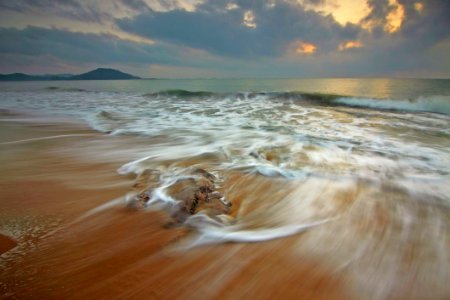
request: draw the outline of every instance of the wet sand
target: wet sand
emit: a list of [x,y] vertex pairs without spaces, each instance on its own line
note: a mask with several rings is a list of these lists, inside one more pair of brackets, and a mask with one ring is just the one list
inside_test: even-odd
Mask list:
[[[14,239],[18,245],[0,255],[0,294],[7,299],[94,299],[242,299],[251,297],[257,299],[287,298],[294,299],[356,299],[360,297],[344,272],[335,272],[334,266],[311,251],[300,250],[298,246],[302,234],[261,243],[227,243],[181,250],[176,247],[189,232],[183,227],[166,227],[170,219],[166,213],[155,211],[138,211],[127,208],[122,198],[133,184],[133,177],[119,176],[115,171],[123,164],[139,156],[127,151],[131,137],[113,137],[100,134],[75,123],[53,123],[40,119],[31,121],[13,120],[0,122],[0,212],[1,216],[0,231]],[[233,195],[237,199],[245,196],[246,191]],[[2,247],[9,242],[1,238]]]

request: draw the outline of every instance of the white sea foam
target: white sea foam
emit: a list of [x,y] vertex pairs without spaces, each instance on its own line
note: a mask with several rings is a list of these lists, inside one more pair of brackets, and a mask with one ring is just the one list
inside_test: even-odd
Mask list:
[[[242,169],[268,176],[281,176],[289,178],[300,178],[311,172],[352,173],[363,175],[368,173],[391,174],[415,171],[448,172],[447,156],[443,148],[430,149],[427,133],[437,136],[436,143],[440,141],[439,135],[450,135],[448,118],[441,115],[422,114],[409,117],[403,113],[362,110],[346,107],[324,107],[288,100],[276,101],[273,94],[260,94],[251,97],[247,94],[237,96],[214,94],[197,98],[191,95],[187,98],[159,94],[155,96],[147,96],[142,108],[121,107],[122,114],[101,113],[99,123],[107,127],[112,124],[114,134],[134,134],[167,137],[166,142],[152,144],[145,159],[123,166],[119,172],[132,168],[137,172],[149,167],[146,162],[182,159],[208,153],[222,153],[225,157],[220,163],[222,168]],[[371,99],[341,98],[335,102],[353,106],[372,106],[387,109],[405,109],[421,111],[427,105],[445,107],[445,98],[420,99],[415,102]],[[397,130],[423,132],[424,142],[412,140],[401,133],[393,135]],[[112,122],[108,126],[101,122]]]
[[157,157],[153,156],[147,156],[145,157],[144,157],[128,163],[120,167],[117,171],[119,174],[124,175],[131,174],[129,173],[139,174],[146,168],[144,167],[140,167],[140,163],[144,162],[151,159],[155,159]]
[[[169,168],[163,184],[182,175],[174,171],[172,164],[182,165],[190,160],[212,166],[217,173],[231,171],[296,180],[304,180],[311,176],[327,178],[357,178],[401,180],[402,185],[412,193],[418,192],[417,186],[430,197],[449,199],[444,186],[450,173],[450,161],[448,156],[450,129],[450,109],[448,96],[419,97],[413,101],[347,97],[312,100],[300,93],[187,93],[179,91],[145,95],[129,93],[45,91],[38,93],[20,92],[3,94],[5,107],[47,110],[51,112],[82,118],[94,129],[114,135],[127,135],[140,136],[139,145],[129,144],[130,151],[138,151],[141,156],[117,169],[120,174],[139,174],[148,168]],[[150,202],[156,205],[173,207],[178,199],[170,199],[163,188],[155,190]],[[439,180],[416,183],[421,176]]]
[[[102,149],[105,156],[122,151],[121,161],[130,161],[118,169],[119,174],[138,175],[149,169],[156,170],[160,175],[158,183],[145,191],[149,197],[144,210],[164,210],[172,216],[184,208],[181,200],[170,194],[170,186],[187,175],[189,168],[201,167],[216,175],[219,192],[233,204],[231,213],[215,215],[215,211],[201,208],[193,215],[187,214],[176,220],[188,227],[190,234],[175,245],[184,249],[207,244],[230,242],[241,243],[260,242],[304,233],[297,243],[294,237],[287,244],[336,262],[336,272],[346,272],[346,276],[374,298],[381,299],[394,295],[397,287],[407,287],[409,297],[429,297],[429,288],[443,287],[442,299],[448,294],[449,262],[448,216],[450,187],[450,112],[448,96],[417,97],[413,100],[310,96],[299,93],[187,93],[180,91],[144,95],[129,93],[98,93],[62,91],[2,93],[2,106],[48,112],[87,120],[91,127],[102,132],[127,137],[113,138]],[[142,191],[132,191],[123,197],[101,205],[85,213],[78,221],[93,220],[99,214],[133,200]],[[127,141],[127,147],[113,141]]]
[[87,218],[106,210],[119,205],[124,202],[123,201],[123,197],[118,197],[118,198],[108,201],[107,202],[92,209],[86,212],[75,220],[72,224],[77,223]]
[[182,245],[186,248],[194,247],[208,244],[230,242],[260,242],[285,237],[296,234],[328,222],[331,220],[324,220],[302,224],[294,225],[288,225],[279,227],[254,229],[245,229],[238,225],[225,225],[212,219],[204,214],[200,213],[190,217],[186,220],[185,225],[197,229],[197,235],[187,242]]
[[415,100],[393,100],[381,99],[359,98],[354,97],[350,98],[340,98],[333,101],[336,103],[354,106],[359,107],[365,107],[378,109],[395,110],[406,111],[427,112],[431,112],[443,114],[450,115],[450,97],[446,96],[435,96],[433,97],[426,97],[428,98],[420,97]]
[[50,136],[35,138],[19,140],[7,142],[4,142],[0,143],[0,145],[6,145],[17,144],[33,142],[38,141],[48,140],[65,138],[80,137],[93,136],[93,134],[70,134],[66,135],[60,135]]

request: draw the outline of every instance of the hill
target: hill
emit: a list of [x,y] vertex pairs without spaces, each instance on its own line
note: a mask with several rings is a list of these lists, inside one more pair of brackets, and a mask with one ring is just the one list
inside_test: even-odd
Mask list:
[[104,68],[99,68],[89,72],[77,75],[64,74],[46,75],[31,75],[20,73],[4,74],[0,74],[0,81],[25,81],[58,80],[119,80],[140,79],[139,77],[119,71],[114,69]]
[[114,69],[103,68],[99,68],[89,72],[73,76],[68,78],[70,80],[117,80],[136,79],[140,79],[140,78],[127,73],[122,72]]
[[42,76],[26,75],[28,74],[18,73],[15,73],[11,74],[0,74],[0,81],[24,81],[41,80],[40,77]]

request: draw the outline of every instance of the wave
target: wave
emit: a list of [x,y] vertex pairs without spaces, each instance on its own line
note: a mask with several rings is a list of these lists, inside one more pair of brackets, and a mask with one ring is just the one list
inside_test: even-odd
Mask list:
[[217,93],[206,91],[168,90],[158,92],[145,94],[144,97],[157,98],[163,98],[165,97],[177,99],[188,99],[197,98],[215,100],[222,100],[226,98],[232,98],[240,100],[246,99],[250,100],[263,98],[275,101],[280,101],[287,100],[305,102],[315,105],[330,106],[342,106],[357,107],[381,110],[406,111],[415,112],[429,112],[450,115],[450,96],[437,96],[420,97],[411,100],[397,99],[383,99],[348,96],[344,95],[321,93],[306,93],[298,91],[276,92],[247,92],[225,93]]
[[[239,179],[234,178],[232,185],[228,180],[227,171],[218,169],[208,171],[195,165],[184,167],[165,167],[155,165],[149,169],[142,164],[152,157],[147,157],[124,165],[117,170],[120,175],[136,174],[135,184],[124,197],[128,207],[134,209],[144,209],[150,211],[166,211],[173,221],[192,230],[192,235],[181,242],[181,248],[189,248],[203,245],[230,242],[260,242],[294,235],[334,220],[339,217],[334,210],[327,210],[315,206],[319,194],[306,192],[313,186],[319,185],[325,189],[334,183],[329,180],[316,177],[303,180],[280,182],[280,186],[270,185],[267,188],[280,189],[276,196],[267,196],[272,193],[258,195],[258,187],[269,182],[262,177],[242,174]],[[232,205],[229,199],[233,194],[237,187],[244,184],[254,191],[246,196],[242,201],[236,201]],[[89,212],[87,216],[107,208],[110,204],[106,204]],[[343,180],[338,184],[347,186],[350,181]],[[246,205],[252,205],[252,210],[245,209]],[[257,203],[250,204],[256,199],[251,196],[257,196]],[[231,206],[235,206],[235,212],[231,213]],[[192,202],[196,200],[194,209],[192,211]],[[190,211],[185,210],[187,206],[191,207]],[[302,201],[298,201],[300,194]],[[207,195],[202,198],[198,195]],[[200,192],[195,192],[197,188]]]
[[307,100],[323,102],[329,102],[336,99],[340,97],[346,97],[342,95],[319,93],[290,92],[243,92],[223,93],[219,93],[207,91],[194,91],[182,90],[179,89],[175,90],[164,90],[159,92],[151,93],[144,94],[143,96],[148,97],[155,97],[159,98],[163,97],[184,98],[195,98],[193,97],[206,98],[221,99],[225,98],[234,97],[240,99],[251,99],[263,96],[271,99],[302,100]]
[[52,91],[69,92],[87,92],[87,90],[81,88],[65,87],[49,86],[45,88],[44,89],[44,90],[48,91]]
[[85,118],[86,122],[90,125],[90,127],[97,131],[107,133],[111,133],[115,130],[119,129],[125,125],[127,121],[127,116],[119,114],[119,113],[101,110],[94,115],[91,115]]
[[203,97],[212,97],[219,94],[217,93],[205,91],[191,91],[185,90],[178,89],[174,90],[166,90],[158,92],[153,93],[149,93],[142,95],[145,97],[171,97],[182,98]]
[[210,244],[230,242],[244,242],[249,243],[260,242],[282,238],[297,234],[307,230],[331,221],[332,219],[326,219],[298,224],[293,224],[281,226],[276,226],[268,228],[259,228],[245,229],[241,224],[235,225],[226,225],[213,219],[202,213],[199,213],[188,218],[184,224],[186,226],[195,229],[198,235],[193,237],[191,240],[186,240],[182,248],[188,248]]
[[[216,92],[200,90],[196,91],[177,89],[170,89],[156,92],[147,93],[139,96],[151,101],[151,99],[158,100],[184,100],[189,101],[196,100],[208,101],[237,100],[252,101],[267,100],[275,102],[294,102],[300,104],[323,106],[329,107],[340,106],[356,107],[377,110],[417,112],[429,112],[450,115],[450,96],[446,95],[418,96],[413,99],[390,99],[362,97],[325,93],[308,93],[300,91],[287,91],[267,92],[263,91],[247,92]],[[88,90],[77,88],[69,88],[52,86],[48,86],[44,90],[58,92],[89,92]]]
[[446,96],[436,96],[432,97],[421,97],[416,100],[399,100],[377,99],[349,97],[344,97],[333,100],[335,103],[348,106],[357,107],[386,110],[406,111],[417,112],[430,112],[450,115],[450,97]]

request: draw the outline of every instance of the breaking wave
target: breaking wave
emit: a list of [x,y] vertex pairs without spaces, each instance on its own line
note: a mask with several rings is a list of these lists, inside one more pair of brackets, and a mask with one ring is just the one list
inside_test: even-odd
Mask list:
[[53,86],[49,86],[45,88],[44,89],[44,90],[49,91],[67,92],[89,92],[86,90],[81,88],[69,87],[61,87]]
[[335,103],[355,107],[360,107],[376,109],[418,112],[430,112],[450,115],[450,97],[446,96],[437,96],[428,98],[420,97],[415,100],[398,100],[376,99],[344,97],[333,100]]
[[289,100],[306,102],[318,105],[333,106],[345,106],[367,108],[372,109],[417,112],[429,112],[450,115],[450,97],[437,95],[428,97],[419,96],[418,98],[410,100],[394,99],[382,99],[358,97],[351,97],[343,95],[320,93],[286,92],[251,92],[245,93],[241,92],[233,93],[216,93],[205,91],[171,90],[166,90],[159,92],[146,94],[143,96],[149,98],[188,99],[199,98],[213,100],[221,100],[225,98],[244,99],[250,100],[263,98],[275,101],[278,100]]
[[254,99],[262,97],[273,100],[300,100],[330,103],[331,101],[343,96],[342,95],[318,93],[289,92],[246,92],[224,93],[217,93],[206,91],[171,90],[160,91],[160,92],[143,94],[143,96],[149,98],[175,98],[179,99],[188,98],[209,98],[212,100],[216,99],[217,100],[225,98],[244,99]]

